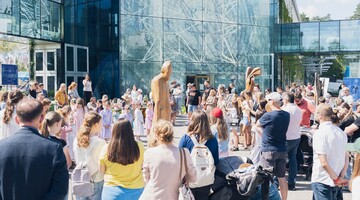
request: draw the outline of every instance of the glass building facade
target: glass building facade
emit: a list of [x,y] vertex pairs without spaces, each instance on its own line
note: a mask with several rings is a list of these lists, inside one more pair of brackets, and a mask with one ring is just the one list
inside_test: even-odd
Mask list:
[[65,14],[65,43],[80,45],[89,47],[89,64],[90,74],[95,81],[96,89],[101,95],[105,93],[118,96],[134,84],[146,91],[150,92],[150,80],[160,72],[161,65],[166,60],[171,60],[173,64],[173,71],[171,79],[185,85],[194,75],[205,75],[211,77],[213,85],[234,83],[239,87],[243,87],[244,75],[247,66],[263,68],[263,74],[258,81],[263,85],[268,85],[270,69],[270,1],[252,0],[184,0],[180,1],[158,0],[145,0],[131,1],[127,0],[115,1],[110,0],[93,2],[76,0],[65,0],[64,4]]
[[360,51],[360,38],[358,37],[360,34],[360,20],[343,20],[339,21],[312,22],[304,23],[277,24],[276,27],[278,34],[276,35],[275,52],[278,53],[327,53],[356,52]]
[[62,7],[61,0],[0,0],[0,33],[10,35],[32,38],[38,39],[49,40],[53,41],[60,42],[62,38],[63,29],[62,24],[63,15],[62,14]]

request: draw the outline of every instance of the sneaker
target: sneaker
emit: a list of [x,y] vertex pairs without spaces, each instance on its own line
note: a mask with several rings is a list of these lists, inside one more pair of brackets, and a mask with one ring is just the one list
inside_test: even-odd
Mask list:
[[239,148],[237,147],[233,147],[229,150],[232,151],[239,151]]
[[288,184],[288,190],[295,191],[296,189],[295,184]]

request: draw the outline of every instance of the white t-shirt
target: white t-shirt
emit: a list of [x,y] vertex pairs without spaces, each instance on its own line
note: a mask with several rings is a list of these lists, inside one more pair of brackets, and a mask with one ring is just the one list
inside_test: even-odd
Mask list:
[[92,85],[91,87],[92,82],[90,81],[86,81],[84,78],[83,82],[84,88],[83,86],[83,91],[93,92],[92,91]]
[[329,186],[334,187],[334,181],[330,177],[326,171],[322,166],[319,158],[319,154],[326,155],[328,164],[333,170],[336,174],[340,175],[342,169],[343,169],[345,162],[345,158],[346,152],[345,147],[347,143],[347,136],[341,129],[334,125],[330,122],[322,122],[319,127],[318,131],[315,132],[313,139],[314,164],[313,165],[311,182],[316,182],[324,184]]
[[136,102],[137,100],[138,92],[136,90],[132,90],[131,93],[131,98],[133,102]]
[[342,98],[344,101],[345,102],[349,104],[350,105],[352,105],[354,100],[352,95],[348,94],[350,95],[344,96]]
[[292,140],[299,139],[300,137],[300,125],[302,118],[302,113],[301,109],[294,104],[293,103],[289,103],[289,104],[283,106],[282,109],[290,114],[290,120],[288,129],[286,135],[286,139],[288,140]]

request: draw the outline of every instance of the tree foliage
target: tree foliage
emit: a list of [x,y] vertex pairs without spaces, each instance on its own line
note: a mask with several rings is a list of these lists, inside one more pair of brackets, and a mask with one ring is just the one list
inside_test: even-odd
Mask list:
[[354,10],[354,14],[349,18],[352,19],[360,19],[360,2],[357,6],[355,12]]
[[331,16],[332,15],[328,14],[327,15],[322,17],[318,16],[315,16],[311,18],[308,16],[307,15],[307,14],[303,12],[303,13],[300,14],[301,21],[304,22],[322,21],[327,21],[331,20]]
[[343,79],[345,70],[345,60],[343,55],[337,55],[335,60],[332,61],[333,63],[327,71],[322,74],[322,76],[327,77],[331,77],[335,76],[338,79]]

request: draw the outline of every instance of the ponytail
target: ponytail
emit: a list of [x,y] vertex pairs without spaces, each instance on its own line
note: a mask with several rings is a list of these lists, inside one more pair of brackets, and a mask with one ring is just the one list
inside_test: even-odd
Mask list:
[[77,135],[77,143],[78,147],[83,147],[85,148],[89,146],[89,142],[90,138],[91,130],[93,127],[95,125],[100,122],[101,118],[102,117],[98,114],[94,112],[90,112],[86,114],[83,122]]
[[[54,111],[50,111],[45,115],[45,119],[43,121],[40,132],[45,137],[49,137],[49,127],[62,120],[62,118],[60,114]],[[53,133],[56,134],[58,133]]]
[[13,91],[8,94],[8,97],[6,101],[6,105],[3,118],[3,123],[8,124],[10,120],[12,117],[13,113],[15,110],[15,106],[23,97],[24,96],[20,91],[16,90],[17,91]]

